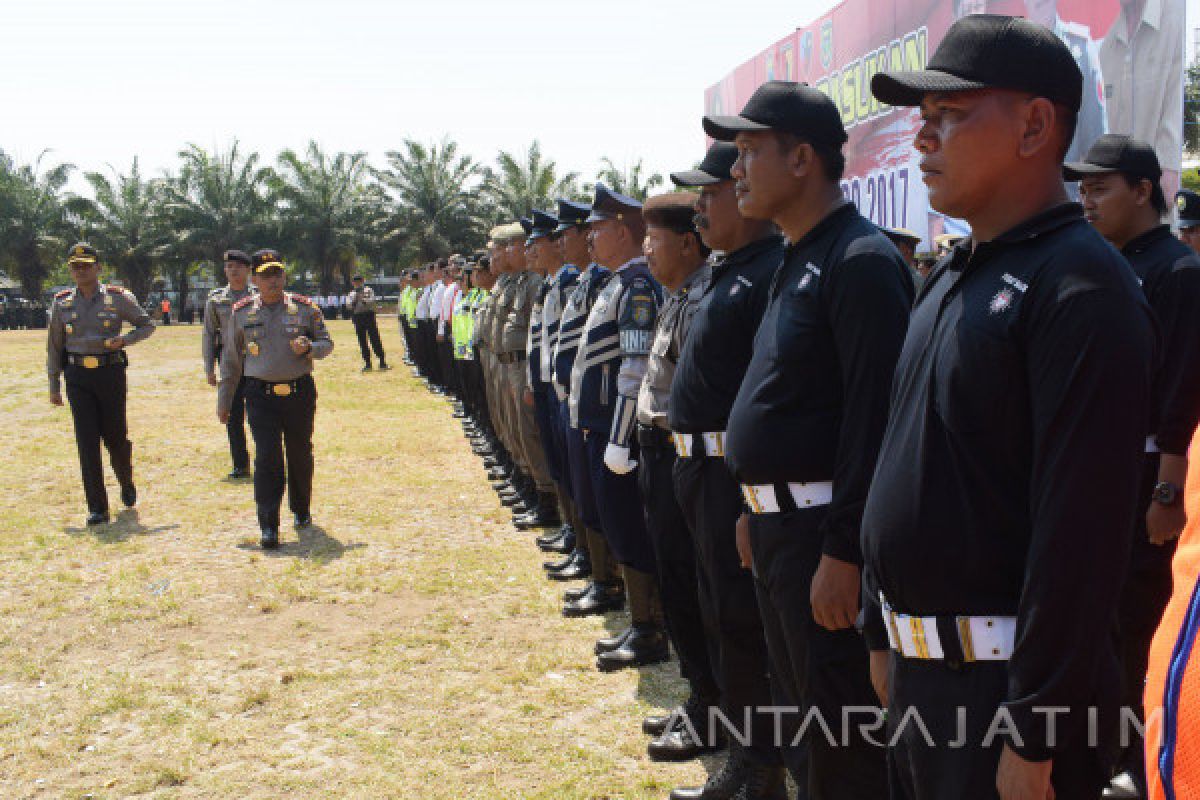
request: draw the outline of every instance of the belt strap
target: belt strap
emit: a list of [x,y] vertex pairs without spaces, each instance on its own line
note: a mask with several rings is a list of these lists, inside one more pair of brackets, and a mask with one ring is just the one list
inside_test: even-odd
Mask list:
[[828,505],[832,500],[833,485],[831,480],[800,483],[782,483],[755,485],[742,485],[742,492],[747,504],[752,512],[757,514],[787,512]]
[[295,393],[299,388],[299,384],[302,378],[289,381],[274,382],[252,377],[247,377],[246,382],[251,385],[260,385],[270,394],[278,396],[288,396]]
[[965,663],[980,661],[1004,661],[1011,658],[1015,640],[1016,616],[916,616],[894,612],[881,593],[880,600],[890,647],[907,658]]
[[637,440],[640,447],[664,448],[669,445],[671,435],[669,431],[652,425],[639,424],[637,427]]
[[690,458],[703,456],[713,458],[724,458],[725,452],[725,431],[693,434],[687,433],[671,433],[677,453],[681,458]]
[[119,365],[124,366],[128,364],[127,355],[122,351],[117,352],[91,355],[70,353],[67,354],[67,363],[73,366],[78,366],[88,369],[92,369],[104,366]]

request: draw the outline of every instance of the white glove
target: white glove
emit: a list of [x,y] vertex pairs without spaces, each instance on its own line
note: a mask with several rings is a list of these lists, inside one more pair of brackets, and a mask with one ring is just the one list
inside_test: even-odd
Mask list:
[[630,447],[623,447],[610,442],[607,446],[604,457],[604,463],[609,470],[619,475],[625,475],[637,468],[638,462],[630,458]]

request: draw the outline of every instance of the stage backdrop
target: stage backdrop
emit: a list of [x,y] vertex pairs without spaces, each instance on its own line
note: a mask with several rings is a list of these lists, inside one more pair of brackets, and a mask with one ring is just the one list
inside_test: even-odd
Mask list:
[[1020,14],[1052,28],[1073,52],[1084,75],[1084,97],[1075,141],[1067,159],[1078,158],[1104,132],[1129,133],[1153,143],[1164,168],[1163,185],[1169,199],[1178,187],[1182,156],[1184,41],[1184,0],[985,0],[845,0],[815,22],[784,37],[728,74],[705,92],[705,111],[710,114],[736,114],[759,84],[774,79],[802,81],[817,87],[837,104],[849,136],[844,192],[876,225],[911,229],[923,237],[923,250],[939,232],[966,232],[965,224],[930,210],[912,142],[920,121],[916,110],[881,105],[869,92],[871,75],[883,70],[922,69],[953,20],[968,13]]

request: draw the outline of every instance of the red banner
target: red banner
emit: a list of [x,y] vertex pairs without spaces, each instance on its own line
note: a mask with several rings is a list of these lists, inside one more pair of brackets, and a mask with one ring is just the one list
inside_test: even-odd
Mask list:
[[1052,29],[1072,51],[1084,75],[1084,92],[1075,141],[1067,160],[1078,158],[1104,132],[1130,133],[1153,144],[1164,169],[1163,184],[1169,198],[1178,186],[1182,159],[1184,40],[1184,0],[948,0],[845,0],[810,25],[793,32],[744,63],[704,93],[707,114],[736,114],[760,83],[774,79],[802,81],[817,87],[836,103],[849,136],[843,193],[880,226],[907,228],[923,236],[924,247],[941,232],[965,233],[966,225],[930,210],[912,143],[920,122],[917,110],[881,105],[870,93],[870,77],[881,71],[923,69],[953,20],[970,12],[1024,15]]

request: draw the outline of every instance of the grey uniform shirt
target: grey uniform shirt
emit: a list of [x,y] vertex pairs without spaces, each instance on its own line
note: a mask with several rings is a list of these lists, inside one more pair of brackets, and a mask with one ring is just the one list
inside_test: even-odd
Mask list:
[[511,301],[502,330],[500,353],[525,352],[533,308],[536,302],[537,294],[542,281],[542,276],[532,271],[525,271],[516,275],[510,297]]
[[[231,322],[226,331],[223,345],[218,393],[218,412],[230,411],[238,382],[244,376],[272,382],[291,381],[313,372],[313,359],[325,358],[334,348],[319,308],[306,299],[286,292],[281,302],[269,305],[263,303],[260,296],[245,299],[234,306]],[[308,336],[313,349],[304,355],[296,355],[291,348],[291,341],[299,336]]]
[[352,314],[372,312],[376,312],[376,297],[372,288],[368,286],[364,286],[362,290],[353,290],[348,294],[347,304],[350,306]]
[[121,335],[123,322],[129,322],[134,328],[124,336],[126,345],[131,345],[150,337],[155,329],[148,314],[138,303],[133,294],[119,287],[101,285],[90,299],[74,289],[59,293],[53,301],[48,327],[47,350],[47,370],[50,394],[60,394],[60,378],[63,370],[65,353],[88,355],[98,355],[114,352],[103,345],[105,340]]
[[640,424],[669,430],[668,415],[671,386],[688,328],[711,277],[711,267],[706,263],[688,277],[677,291],[671,292],[664,289],[666,297],[658,318],[657,326],[644,378],[639,389],[637,403],[637,419]]
[[252,286],[242,290],[234,290],[228,286],[213,289],[207,299],[204,311],[202,347],[202,356],[206,374],[215,374],[215,365],[223,338],[224,332],[228,327],[233,305],[244,297],[256,293]]

